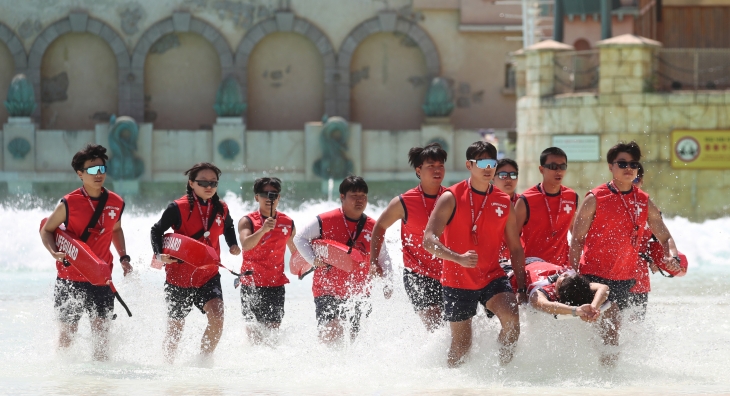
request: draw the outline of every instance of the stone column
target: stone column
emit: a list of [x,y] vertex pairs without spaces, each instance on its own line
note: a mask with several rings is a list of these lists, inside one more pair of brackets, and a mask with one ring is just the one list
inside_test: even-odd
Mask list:
[[454,148],[454,127],[450,121],[450,117],[426,117],[426,118],[421,130],[421,144],[424,145],[435,142],[439,142],[448,154],[445,166],[447,172],[453,172],[456,154],[453,150]]
[[8,188],[10,193],[32,193],[32,182],[29,178],[23,177],[21,172],[35,172],[35,166],[36,150],[35,139],[36,125],[32,122],[30,117],[9,117],[8,122],[3,127],[2,141],[3,147],[2,159],[4,172],[14,172],[18,175],[17,180],[8,180]]
[[526,95],[526,88],[527,84],[526,77],[526,56],[525,51],[521,49],[512,53],[513,62],[515,69],[515,93],[518,98],[522,97]]
[[552,95],[555,93],[554,62],[555,53],[559,51],[574,50],[575,47],[552,40],[546,40],[531,46],[524,49],[526,56],[526,95],[539,97]]
[[242,117],[218,117],[216,122],[213,127],[213,161],[224,173],[220,183],[219,190],[224,193],[227,189],[240,195],[244,166],[245,138],[244,138],[246,127]]
[[642,37],[629,34],[626,34],[600,41],[597,44],[600,52],[600,66],[599,93],[604,94],[639,94],[648,90],[652,85],[652,60],[655,50],[662,46],[659,42]]

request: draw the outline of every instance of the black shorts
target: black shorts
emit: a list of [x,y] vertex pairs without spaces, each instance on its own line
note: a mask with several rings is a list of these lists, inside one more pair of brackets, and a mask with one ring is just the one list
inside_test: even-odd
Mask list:
[[435,306],[441,307],[442,303],[443,289],[440,281],[411,271],[404,268],[403,277],[403,281],[406,292],[415,310],[420,311]]
[[168,317],[177,320],[182,320],[191,312],[193,304],[205,315],[203,307],[209,301],[216,298],[222,299],[222,289],[220,279],[220,273],[216,275],[199,288],[185,288],[170,284],[165,282],[164,288]]
[[477,314],[477,306],[482,305],[486,307],[486,303],[492,298],[498,294],[508,292],[513,294],[513,290],[507,277],[505,276],[493,280],[488,285],[481,289],[473,290],[447,287],[443,287],[444,320],[451,322],[458,322],[470,319]]
[[624,280],[613,280],[607,279],[593,275],[585,275],[588,280],[593,283],[600,283],[609,287],[609,294],[607,300],[616,303],[621,311],[633,305],[630,297],[631,297],[630,289],[633,288],[636,282],[634,279]]
[[242,285],[240,293],[241,301],[241,309],[243,316],[246,321],[257,321],[263,323],[281,323],[284,314],[285,290],[285,286],[271,287],[266,287],[246,286]]
[[78,323],[78,322],[85,311],[91,319],[100,318],[106,318],[113,314],[114,304],[114,295],[109,286],[95,286],[87,282],[80,282],[57,278],[54,289],[54,307],[56,311],[58,319],[62,322],[70,324]]
[[643,320],[646,314],[648,302],[648,293],[629,293],[629,302],[631,306],[637,307],[637,312],[636,314],[638,319]]
[[364,313],[367,318],[372,310],[370,303],[365,301],[355,301],[348,299],[342,299],[332,296],[326,296],[314,297],[316,318],[320,327],[336,319],[345,320],[349,320],[352,327],[352,332],[355,333],[359,332],[361,318]]

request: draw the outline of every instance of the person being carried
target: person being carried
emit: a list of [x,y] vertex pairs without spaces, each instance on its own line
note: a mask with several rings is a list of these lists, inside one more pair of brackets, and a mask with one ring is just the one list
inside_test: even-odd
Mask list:
[[569,249],[568,240],[568,232],[572,226],[578,202],[578,196],[572,189],[561,185],[568,166],[566,153],[558,147],[551,147],[546,149],[541,153],[539,170],[543,177],[543,181],[525,191],[515,205],[517,224],[520,233],[526,257],[539,257],[553,264],[567,266]]
[[378,261],[386,230],[397,221],[401,221],[401,238],[404,265],[403,278],[404,287],[413,307],[428,330],[433,331],[439,327],[442,322],[442,287],[440,282],[442,265],[442,260],[424,249],[422,245],[424,229],[437,200],[446,189],[441,185],[445,175],[445,162],[448,155],[437,142],[421,147],[413,147],[408,151],[409,162],[414,169],[420,182],[418,186],[392,199],[388,206],[375,223],[372,236],[370,257],[372,270],[377,274],[380,266]]
[[[466,150],[466,167],[470,174],[470,178],[448,188],[438,200],[425,230],[423,244],[425,249],[443,260],[443,270],[441,280],[443,286],[444,318],[450,323],[451,343],[447,360],[449,366],[454,367],[461,364],[472,343],[472,317],[476,315],[478,306],[482,305],[497,316],[502,326],[498,339],[501,345],[499,355],[501,363],[505,364],[511,361],[520,331],[518,302],[527,302],[525,283],[524,255],[517,231],[517,227],[509,196],[490,184],[495,172],[497,151],[492,144],[478,140]],[[516,298],[508,279],[499,264],[500,248],[504,236],[509,247],[518,287]]]
[[[324,258],[315,254],[312,241],[316,239],[330,240],[344,244],[365,254],[370,251],[371,237],[375,221],[364,214],[367,203],[368,185],[361,176],[347,176],[339,186],[341,207],[319,215],[297,233],[294,240],[297,249],[304,260],[315,267],[312,286],[320,341],[330,344],[342,341],[345,333],[345,322],[349,322],[350,339],[354,340],[359,332],[362,315],[369,315],[371,307],[367,299],[370,294],[370,263],[362,263],[349,272],[327,264]],[[387,278],[391,274],[390,261],[386,249],[381,249],[378,262]]]
[[[244,319],[248,322],[255,322],[270,330],[278,329],[284,316],[285,286],[289,281],[284,272],[284,258],[287,245],[292,253],[297,252],[294,243],[295,228],[293,220],[284,213],[277,211],[281,189],[281,179],[265,177],[255,180],[253,187],[258,209],[242,217],[238,223],[239,236],[244,253],[241,273],[253,271],[252,275],[240,277],[241,291],[241,308]],[[260,343],[265,338],[261,326],[247,325],[248,338],[255,344]]]
[[[604,314],[604,318],[601,322],[604,345],[618,346],[621,324],[621,311],[632,306],[629,291],[635,284],[639,269],[637,264],[640,244],[647,223],[663,247],[665,256],[664,261],[669,269],[679,270],[679,261],[677,249],[670,233],[663,221],[659,210],[646,193],[634,186],[632,182],[637,176],[641,151],[638,145],[633,141],[629,143],[618,143],[608,150],[607,156],[608,168],[612,175],[612,180],[593,189],[588,193],[578,211],[573,229],[569,262],[573,269],[586,276],[590,281],[607,285],[611,290],[608,299],[614,303]],[[618,353],[607,353],[602,356],[601,361],[604,365],[614,366],[618,357]]]
[[238,245],[232,219],[226,204],[219,199],[217,192],[218,181],[221,174],[221,170],[211,163],[204,162],[196,164],[184,173],[188,178],[185,195],[169,204],[156,224],[151,227],[151,242],[153,251],[157,260],[165,263],[166,279],[164,287],[168,319],[164,347],[165,358],[172,364],[182,333],[186,318],[194,306],[207,316],[208,323],[202,338],[200,349],[202,355],[209,356],[213,353],[220,339],[224,321],[224,307],[220,277],[217,264],[209,263],[182,263],[168,254],[163,254],[163,233],[171,227],[175,234],[180,234],[196,240],[213,248],[220,258],[220,250],[219,237],[224,234],[231,255],[238,255],[242,252]]
[[65,195],[61,200],[40,230],[41,239],[44,246],[56,261],[57,275],[54,290],[54,306],[59,324],[59,348],[64,349],[70,346],[78,329],[78,324],[84,312],[88,313],[94,338],[93,349],[94,360],[108,360],[108,334],[114,307],[114,295],[110,286],[94,286],[73,266],[63,265],[67,253],[59,251],[54,234],[57,228],[63,224],[68,232],[77,236],[81,241],[85,242],[98,257],[112,267],[114,261],[109,245],[114,244],[125,276],[133,270],[126,249],[125,237],[122,227],[121,218],[125,205],[121,197],[105,188],[107,149],[100,145],[90,144],[75,154],[71,162],[72,167],[82,183],[81,187]]

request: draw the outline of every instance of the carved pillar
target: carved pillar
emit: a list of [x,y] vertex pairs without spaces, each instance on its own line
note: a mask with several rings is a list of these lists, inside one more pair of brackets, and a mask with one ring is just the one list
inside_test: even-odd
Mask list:
[[553,40],[547,40],[523,49],[527,57],[526,62],[526,95],[539,97],[552,95],[555,93],[554,64],[555,53],[559,51],[574,50],[572,46],[557,42]]
[[599,84],[599,93],[605,94],[643,93],[651,86],[652,72],[652,61],[655,50],[661,47],[661,43],[643,37],[626,34],[597,42],[600,53]]

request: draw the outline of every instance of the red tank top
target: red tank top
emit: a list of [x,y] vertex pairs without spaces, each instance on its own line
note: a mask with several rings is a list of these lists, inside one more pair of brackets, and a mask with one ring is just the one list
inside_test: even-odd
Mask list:
[[[500,262],[505,262],[510,260],[511,258],[511,253],[505,239],[503,238],[502,245],[501,247]],[[519,195],[515,193],[511,198],[512,209],[514,209],[516,203],[519,199]]]
[[[628,194],[623,194],[607,183],[599,186],[588,192],[596,197],[596,210],[593,221],[587,235],[581,262],[580,273],[588,275],[593,275],[612,280],[627,280],[636,278],[638,269],[637,265],[639,249],[648,215],[648,194],[634,187]],[[631,240],[636,231],[636,244]]]
[[[401,227],[401,237],[403,249],[403,258],[404,266],[414,272],[437,280],[441,278],[442,260],[438,258],[423,248],[423,240],[425,228],[438,196],[429,196],[424,194],[420,188],[416,187],[400,195],[399,198],[404,209],[405,215]],[[440,193],[446,190],[442,188]]]
[[568,265],[569,246],[567,236],[570,227],[577,207],[578,196],[572,189],[562,186],[560,192],[555,195],[544,194],[541,183],[525,191],[521,196],[526,206],[527,214],[527,220],[523,226],[521,238],[526,257],[538,257],[547,262],[559,265]]
[[[648,293],[651,291],[650,284],[650,274],[649,263],[640,256],[638,258],[638,265],[636,281],[635,285],[630,289],[630,293],[640,294],[644,293]],[[653,235],[647,222],[644,228],[644,232],[639,249],[641,253],[648,254],[648,245]]]
[[[276,212],[276,227],[264,235],[256,246],[252,249],[243,253],[243,263],[240,271],[253,270],[253,275],[242,277],[242,284],[263,287],[273,287],[282,286],[290,282],[284,273],[284,266],[285,251],[294,226],[291,218],[280,212]],[[246,215],[252,226],[252,232],[259,230],[266,218],[257,210]]]
[[[490,187],[491,191],[487,194],[479,193],[470,189],[466,180],[447,188],[455,197],[455,208],[451,219],[445,228],[443,233],[445,246],[458,254],[462,254],[470,250],[475,250],[478,255],[478,262],[476,268],[466,268],[455,262],[444,260],[441,281],[442,285],[448,287],[472,290],[482,289],[495,279],[506,275],[499,264],[500,249],[509,212],[511,209],[510,196],[496,188]],[[472,235],[472,213],[470,201],[470,191],[473,198],[473,215],[476,221],[478,240],[478,245],[474,245]],[[487,201],[479,217],[478,214],[485,198]]]
[[[208,267],[198,268],[190,264],[184,263],[178,264],[169,264],[165,265],[166,275],[167,282],[174,285],[185,288],[196,287],[200,287],[213,277],[218,273],[218,269],[217,265],[212,265]],[[175,233],[191,237],[203,229],[202,216],[208,216],[207,207],[212,204],[209,200],[207,205],[202,205],[198,206],[195,202],[191,209],[187,196],[184,196],[174,201],[177,205],[180,214],[181,224],[179,228],[173,228]],[[212,227],[207,231],[211,232],[208,238],[202,237],[197,240],[212,247],[220,257],[220,249],[219,238],[224,232],[225,222],[228,212],[227,205],[222,201],[220,201],[223,207],[223,213],[216,212]],[[211,208],[210,215],[212,216],[215,208]]]
[[[108,198],[102,214],[97,223],[93,228],[86,243],[98,257],[113,267],[113,256],[110,250],[114,226],[120,218],[124,207],[124,200],[118,195],[106,189]],[[79,237],[83,234],[91,219],[99,201],[89,197],[79,188],[63,197],[67,211],[66,230]],[[65,267],[62,263],[56,262],[57,276],[58,278],[81,282],[88,282],[84,276],[73,266]]]
[[[360,267],[348,273],[332,266],[327,266],[317,269],[314,273],[312,288],[314,297],[327,296],[333,296],[339,298],[348,298],[360,294],[370,295],[367,287],[369,283],[369,263],[365,263]],[[357,221],[346,220],[340,208],[318,215],[317,217],[320,225],[322,239],[327,239],[346,244],[355,233],[357,228]],[[362,231],[356,240],[353,248],[359,249],[364,253],[369,253],[371,236],[375,221],[368,217]]]

